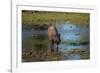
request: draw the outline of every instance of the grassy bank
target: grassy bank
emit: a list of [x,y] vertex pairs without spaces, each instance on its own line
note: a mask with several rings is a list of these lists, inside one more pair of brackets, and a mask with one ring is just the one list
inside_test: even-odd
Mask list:
[[47,25],[51,23],[52,25],[52,23],[56,23],[57,21],[57,23],[62,22],[68,22],[76,24],[87,25],[91,24],[90,23],[90,14],[88,13],[80,13],[66,12],[54,12],[40,11],[30,11],[26,10],[28,11],[24,10],[22,12],[22,24],[25,25]]

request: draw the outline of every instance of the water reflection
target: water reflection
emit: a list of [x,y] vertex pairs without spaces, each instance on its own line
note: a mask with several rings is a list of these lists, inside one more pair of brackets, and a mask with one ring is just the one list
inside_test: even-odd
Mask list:
[[[79,49],[79,48],[83,48],[84,47],[84,48],[86,47],[87,49],[88,45],[86,44],[86,45],[79,44],[79,43],[81,43],[81,42],[89,42],[89,28],[86,27],[86,26],[75,25],[75,24],[63,24],[56,27],[57,27],[60,34],[61,34],[61,40],[62,40],[62,42],[64,42],[64,43],[62,43],[59,46],[61,48],[62,51],[69,50],[69,49],[75,49],[75,48],[78,48]],[[75,43],[78,43],[79,45],[76,44]],[[71,44],[74,43],[75,45]],[[63,50],[62,49],[63,49]]]

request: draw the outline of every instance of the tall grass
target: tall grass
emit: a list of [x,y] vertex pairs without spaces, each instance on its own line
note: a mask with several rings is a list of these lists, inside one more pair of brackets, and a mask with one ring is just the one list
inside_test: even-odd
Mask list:
[[76,24],[87,25],[91,24],[90,23],[90,14],[88,13],[84,13],[76,12],[78,13],[72,12],[55,12],[41,11],[33,11],[23,10],[22,13],[22,24],[25,25],[25,24],[28,25],[43,25],[43,24],[47,25],[51,23],[60,22],[68,22]]

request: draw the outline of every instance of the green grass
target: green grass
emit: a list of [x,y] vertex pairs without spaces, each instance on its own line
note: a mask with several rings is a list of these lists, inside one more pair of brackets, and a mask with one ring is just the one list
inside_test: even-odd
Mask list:
[[47,25],[52,24],[58,22],[58,23],[61,22],[68,22],[76,24],[85,25],[89,25],[90,23],[90,14],[88,13],[81,13],[77,12],[79,13],[69,12],[53,12],[39,11],[36,12],[34,11],[23,10],[22,13],[22,24],[25,25]]

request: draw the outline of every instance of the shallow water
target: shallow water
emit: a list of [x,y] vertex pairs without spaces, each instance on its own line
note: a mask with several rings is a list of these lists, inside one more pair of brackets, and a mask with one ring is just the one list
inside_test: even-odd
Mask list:
[[[78,44],[79,45],[73,45],[70,43],[76,43],[85,42],[89,42],[89,27],[85,26],[83,26],[67,23],[62,24],[58,25],[56,24],[57,29],[60,34],[61,38],[61,43],[59,45],[59,51],[63,52],[67,52],[68,50],[75,49],[89,48],[89,43],[84,45],[80,44],[82,45]],[[47,30],[36,30],[33,28],[31,29],[27,29],[29,30],[23,29],[22,32],[22,39],[25,40],[31,37],[37,36],[37,35],[41,37],[41,35],[43,35],[47,36]],[[79,60],[80,59],[80,55],[78,54],[76,54],[72,55],[74,54],[71,55],[68,57],[65,56],[64,59],[73,60]]]

